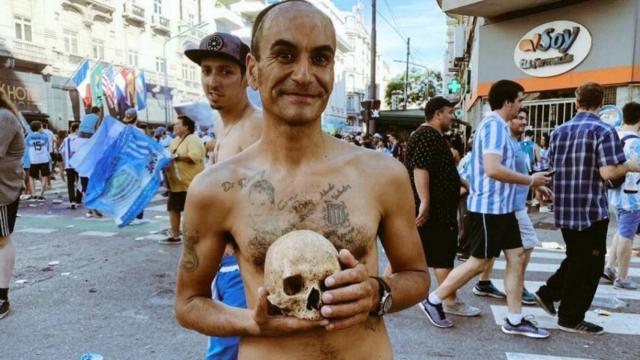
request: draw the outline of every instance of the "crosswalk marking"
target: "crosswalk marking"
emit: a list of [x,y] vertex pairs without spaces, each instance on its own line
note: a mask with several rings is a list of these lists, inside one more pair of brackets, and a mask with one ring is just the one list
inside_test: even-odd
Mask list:
[[[559,268],[560,264],[558,263],[551,264],[537,263],[529,263],[527,270],[528,271],[534,272],[553,273]],[[506,262],[502,260],[497,260],[494,265],[494,269],[499,270],[504,270],[506,267]],[[640,268],[630,268],[628,275],[634,277],[640,276]]]
[[154,211],[167,212],[167,206],[166,204],[162,204],[160,205],[151,206],[146,208],[145,207],[145,211]]
[[589,360],[591,359],[582,358],[568,357],[552,356],[536,354],[518,353],[513,353],[507,352],[506,355],[507,360]]
[[[640,314],[620,313],[611,312],[609,316],[601,316],[596,314],[592,311],[588,311],[585,315],[585,320],[604,327],[605,332],[613,334],[634,335],[640,335]],[[547,329],[558,329],[557,318],[549,315],[540,308],[526,307],[522,312],[525,316],[530,314],[535,316],[535,320],[539,327]],[[501,305],[491,305],[491,310],[496,324],[501,325],[503,324],[508,312],[507,306]]]
[[88,231],[84,232],[78,234],[80,235],[87,236],[108,237],[111,237],[117,234],[116,232],[112,232],[94,231]]
[[[563,260],[566,256],[564,252],[558,252],[538,251],[534,250],[531,255],[531,258],[544,259],[559,260]],[[633,264],[640,264],[640,257],[632,257],[630,261]]]
[[22,228],[24,229],[19,229],[14,232],[19,233],[25,233],[44,234],[49,234],[54,232],[58,230],[56,229],[42,228]]
[[[598,287],[595,297],[616,297],[620,299],[633,300],[640,300],[640,291],[629,290],[619,289],[614,288],[612,285],[600,284]],[[538,281],[525,281],[525,287],[531,292],[535,292],[540,286],[544,285],[544,282]],[[504,279],[491,279],[491,280],[495,287],[504,292]]]

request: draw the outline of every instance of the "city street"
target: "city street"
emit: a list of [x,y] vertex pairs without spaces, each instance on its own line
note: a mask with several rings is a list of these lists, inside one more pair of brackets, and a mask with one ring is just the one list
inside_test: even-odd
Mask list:
[[[164,199],[158,194],[145,211],[146,224],[118,229],[110,219],[86,219],[83,208],[74,211],[66,209],[66,204],[52,204],[52,200],[66,196],[64,184],[58,180],[48,195],[46,203],[22,202],[14,239],[17,249],[17,263],[10,294],[12,313],[0,322],[0,347],[2,360],[45,359],[79,359],[81,355],[90,351],[102,354],[107,359],[202,359],[206,345],[205,337],[182,328],[175,321],[172,308],[175,292],[175,272],[181,247],[160,245],[155,240],[163,238],[161,231],[168,227]],[[608,310],[608,315],[599,315],[593,311],[600,307],[592,307],[587,316],[589,320],[604,326],[607,333],[601,336],[572,335],[558,331],[554,320],[537,307],[525,307],[524,314],[534,314],[539,325],[551,329],[551,339],[539,340],[504,335],[498,325],[506,315],[505,301],[478,297],[472,294],[470,282],[460,293],[461,299],[483,310],[480,318],[451,317],[456,325],[449,330],[432,327],[420,309],[414,307],[386,318],[396,359],[507,359],[511,360],[542,359],[640,359],[640,291],[614,290],[611,285],[600,284],[596,299],[610,298],[614,294],[627,303],[628,307]],[[533,291],[555,270],[562,258],[561,250],[535,249],[526,279],[529,290]],[[553,242],[563,245],[559,231],[551,230],[552,215],[534,213],[532,217],[544,248],[554,247]],[[640,257],[633,256],[631,275],[637,279],[640,275]],[[501,285],[503,261],[497,261],[494,276],[496,285]],[[616,226],[611,224],[610,233]]]

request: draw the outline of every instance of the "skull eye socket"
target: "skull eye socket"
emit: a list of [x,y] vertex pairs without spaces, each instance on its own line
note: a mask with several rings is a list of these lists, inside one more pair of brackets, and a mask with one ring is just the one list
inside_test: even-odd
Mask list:
[[283,281],[283,289],[286,294],[291,296],[296,294],[302,290],[304,285],[304,278],[300,275],[295,275],[287,277]]

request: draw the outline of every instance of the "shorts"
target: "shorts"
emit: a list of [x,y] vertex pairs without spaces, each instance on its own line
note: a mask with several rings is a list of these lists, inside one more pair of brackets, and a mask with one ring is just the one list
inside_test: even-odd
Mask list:
[[454,223],[449,225],[433,222],[428,222],[418,229],[428,267],[433,268],[443,268],[450,269],[454,267],[454,260],[457,252],[458,232],[458,226]]
[[640,224],[640,210],[626,210],[618,209],[617,213],[618,231],[623,238],[629,239],[633,240]]
[[501,251],[522,247],[522,242],[518,222],[514,213],[502,214],[485,214],[473,212],[469,212],[469,229],[470,255],[476,258],[485,259],[498,257]]
[[39,179],[42,177],[47,177],[51,175],[50,167],[50,163],[42,163],[40,164],[33,164],[30,166],[29,173],[32,178]]
[[521,236],[522,244],[523,248],[527,250],[535,248],[538,243],[538,239],[530,217],[529,217],[526,209],[518,211],[516,211],[515,214],[518,223]]
[[167,206],[167,210],[169,211],[182,212],[184,209],[184,207],[186,199],[187,192],[170,192],[169,194]]
[[[229,306],[246,309],[247,307],[242,278],[237,264],[237,260],[235,256],[227,256],[222,259],[221,267],[212,285],[212,290],[213,298],[220,301]],[[237,360],[240,337],[209,337],[209,344],[205,360]]]
[[15,201],[10,204],[6,205],[0,205],[0,237],[8,237],[13,233],[16,221],[19,202],[19,196]]

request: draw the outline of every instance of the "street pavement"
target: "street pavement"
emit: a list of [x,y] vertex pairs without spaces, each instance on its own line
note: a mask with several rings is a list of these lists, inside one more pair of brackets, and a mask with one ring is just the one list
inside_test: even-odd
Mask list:
[[[16,270],[9,293],[13,312],[0,322],[0,359],[79,359],[81,355],[90,351],[102,354],[107,359],[202,359],[206,346],[206,337],[180,327],[175,320],[172,307],[175,294],[175,272],[182,247],[161,245],[155,241],[163,238],[162,230],[168,227],[164,198],[157,194],[145,211],[146,224],[118,229],[110,219],[86,219],[86,209],[69,210],[62,200],[66,200],[66,187],[59,180],[48,193],[46,202],[27,201],[20,204],[20,215],[13,238],[17,248]],[[628,305],[615,309],[593,306],[587,315],[587,319],[604,326],[607,333],[598,337],[569,334],[557,330],[556,321],[537,307],[525,306],[523,313],[534,315],[537,323],[551,330],[551,339],[539,340],[504,335],[499,328],[506,314],[506,303],[501,300],[477,297],[470,292],[475,280],[460,290],[458,297],[482,310],[482,316],[475,318],[451,317],[456,325],[450,329],[436,329],[416,306],[385,317],[396,359],[506,359],[510,360],[597,359],[640,359],[640,291],[617,290],[603,281],[598,288],[597,301],[617,297]],[[563,243],[559,231],[553,229],[552,215],[533,212],[532,217],[542,245],[534,251],[526,278],[529,290],[534,291],[559,265],[563,257]],[[499,259],[494,269],[494,285],[502,286],[504,259]],[[637,281],[640,276],[640,257],[633,257],[631,274]],[[607,309],[608,315],[597,314],[598,309]],[[615,223],[611,220],[610,235],[615,231]],[[381,267],[386,264],[381,251]]]

